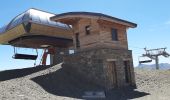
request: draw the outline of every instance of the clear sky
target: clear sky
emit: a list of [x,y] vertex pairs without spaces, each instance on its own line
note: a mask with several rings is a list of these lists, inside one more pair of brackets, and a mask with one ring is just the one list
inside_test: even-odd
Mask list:
[[[15,16],[29,9],[30,8],[35,8],[54,13],[58,14],[61,13],[73,11],[82,11],[97,12],[102,13],[123,19],[133,22],[137,23],[138,27],[134,29],[129,29],[128,31],[128,35],[129,49],[133,50],[134,66],[138,65],[138,56],[145,52],[142,48],[146,47],[150,49],[153,48],[167,47],[167,51],[170,52],[170,12],[169,14],[170,6],[170,1],[168,0],[1,0],[0,7],[0,27],[12,20]],[[0,45],[0,70],[18,68],[25,67],[29,67],[34,65],[34,61],[15,60],[11,58],[13,54],[13,48],[10,46],[6,46]],[[170,58],[165,58],[161,57],[160,62],[163,63],[170,63]]]

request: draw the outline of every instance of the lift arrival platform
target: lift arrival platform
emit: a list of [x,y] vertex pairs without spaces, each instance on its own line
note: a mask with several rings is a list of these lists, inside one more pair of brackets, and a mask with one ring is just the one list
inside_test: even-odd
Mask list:
[[48,46],[50,46],[67,47],[72,46],[72,31],[70,27],[70,26],[67,25],[59,22],[51,21],[50,18],[51,17],[56,15],[54,14],[43,11],[35,9],[30,9],[17,16],[8,24],[1,28],[0,29],[0,44],[6,45],[10,45],[18,47],[33,48],[44,48]]

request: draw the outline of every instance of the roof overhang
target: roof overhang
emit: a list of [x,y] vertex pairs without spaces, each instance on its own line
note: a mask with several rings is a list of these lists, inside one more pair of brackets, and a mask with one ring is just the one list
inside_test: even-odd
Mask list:
[[63,23],[72,25],[72,24],[82,18],[86,18],[95,19],[107,21],[120,24],[125,25],[127,27],[133,28],[137,27],[137,24],[124,20],[110,16],[103,14],[99,13],[85,12],[67,12],[69,13],[65,13],[59,14],[55,16],[50,18],[52,21],[61,22]]

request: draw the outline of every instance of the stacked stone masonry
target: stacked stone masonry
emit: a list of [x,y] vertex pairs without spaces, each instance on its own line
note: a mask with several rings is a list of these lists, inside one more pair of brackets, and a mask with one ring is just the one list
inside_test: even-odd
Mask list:
[[[86,50],[80,51],[74,54],[69,55],[65,55],[64,58],[63,68],[68,72],[72,73],[75,77],[80,79],[80,78],[90,83],[98,85],[103,87],[107,89],[111,89],[115,87],[122,87],[128,85],[136,86],[135,85],[134,73],[132,57],[132,53],[130,50],[105,48],[95,48],[97,49]],[[110,78],[110,77],[113,76],[108,73],[109,69],[108,68],[108,64],[110,61],[114,61],[116,65],[116,79],[117,83],[115,86]],[[125,76],[124,61],[129,61],[130,67],[130,72],[128,78],[130,75],[130,79],[129,83],[126,83]]]

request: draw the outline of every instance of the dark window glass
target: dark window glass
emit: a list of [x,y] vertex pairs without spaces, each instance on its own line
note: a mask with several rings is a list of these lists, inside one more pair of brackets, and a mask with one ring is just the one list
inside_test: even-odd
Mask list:
[[79,34],[80,33],[76,33],[76,37],[75,35],[76,41],[76,48],[79,48],[80,47]]
[[117,29],[112,29],[111,33],[112,35],[112,40],[117,41],[118,41],[118,36]]
[[86,33],[86,35],[89,35],[90,33],[90,25],[89,25],[85,27]]

